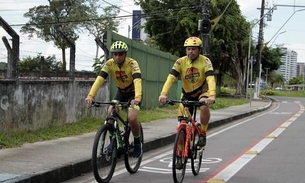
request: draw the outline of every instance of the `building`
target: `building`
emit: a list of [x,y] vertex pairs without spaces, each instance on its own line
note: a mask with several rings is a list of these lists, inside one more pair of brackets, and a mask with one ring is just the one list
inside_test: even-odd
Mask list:
[[289,48],[283,47],[281,49],[284,54],[281,58],[282,65],[280,67],[277,71],[279,74],[282,74],[285,80],[288,81],[292,78],[297,76],[297,59],[298,55],[296,51],[291,50],[287,49]]
[[140,10],[133,10],[132,27],[132,39],[135,40],[140,40],[144,41],[147,37],[147,35],[144,31],[144,29],[143,27],[145,23],[145,19],[143,17],[143,12]]
[[299,63],[301,62],[297,63],[297,76],[303,75],[301,76],[303,76],[303,80],[305,80],[305,63]]

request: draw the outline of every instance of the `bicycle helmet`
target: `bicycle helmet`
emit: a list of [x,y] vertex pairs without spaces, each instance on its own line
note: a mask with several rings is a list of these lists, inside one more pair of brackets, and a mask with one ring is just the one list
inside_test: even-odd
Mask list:
[[127,44],[121,41],[117,41],[115,42],[111,45],[110,50],[112,52],[126,52],[128,51],[128,47]]
[[186,39],[184,45],[184,47],[190,47],[188,46],[195,47],[201,47],[202,43],[201,39],[197,37],[190,37]]

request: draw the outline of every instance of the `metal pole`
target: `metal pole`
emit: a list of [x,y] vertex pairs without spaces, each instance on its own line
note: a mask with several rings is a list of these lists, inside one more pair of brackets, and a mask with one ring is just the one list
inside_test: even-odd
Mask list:
[[[262,51],[263,35],[264,22],[264,18],[261,18],[260,21],[259,28],[259,32],[257,48],[257,56],[256,63],[257,69],[256,71],[257,75],[258,75],[260,71],[261,57]],[[264,17],[265,4],[265,0],[262,0],[261,8],[261,12],[260,17]]]
[[209,34],[211,27],[211,23],[209,17],[208,9],[207,9],[209,1],[210,0],[202,0],[202,12],[203,18],[201,22],[199,23],[202,25],[198,26],[201,28],[199,28],[201,32],[201,37],[203,42],[202,49],[202,54],[208,57],[209,57],[210,53],[210,43],[209,45],[210,38],[210,34]]
[[[252,88],[252,84],[253,80],[252,82],[253,68],[253,57],[251,57],[251,69],[250,76],[251,90]],[[251,97],[252,99],[251,95],[252,94],[249,95],[250,99],[250,107],[251,105]],[[252,91],[253,91],[253,90],[252,89]]]

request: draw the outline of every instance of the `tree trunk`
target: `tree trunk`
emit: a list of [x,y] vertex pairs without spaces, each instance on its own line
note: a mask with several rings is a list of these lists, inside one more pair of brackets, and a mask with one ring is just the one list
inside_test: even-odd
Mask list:
[[244,96],[245,94],[246,75],[246,64],[247,60],[245,59],[239,60],[238,58],[240,57],[235,57],[238,59],[233,62],[235,66],[236,82],[236,95],[239,95]]

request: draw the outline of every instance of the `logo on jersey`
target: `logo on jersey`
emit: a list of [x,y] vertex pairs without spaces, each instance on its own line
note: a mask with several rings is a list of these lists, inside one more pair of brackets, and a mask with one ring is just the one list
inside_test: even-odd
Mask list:
[[191,83],[195,83],[197,82],[200,75],[199,70],[197,68],[193,67],[189,68],[186,70],[185,79],[189,81]]
[[123,83],[127,80],[128,76],[126,75],[125,71],[115,71],[115,75],[117,80],[122,82]]
[[175,69],[181,65],[181,60],[176,60],[174,65],[173,65],[172,69]]
[[211,61],[208,59],[206,59],[205,62],[207,66],[208,71],[209,70],[213,70],[213,67]]

